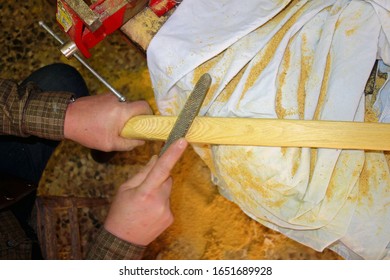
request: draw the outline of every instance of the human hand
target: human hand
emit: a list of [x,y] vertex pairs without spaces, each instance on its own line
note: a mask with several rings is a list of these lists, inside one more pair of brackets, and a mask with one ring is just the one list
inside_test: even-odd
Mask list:
[[172,184],[172,180],[170,173],[174,166],[181,156],[187,146],[186,139],[179,139],[171,145],[167,151],[159,158],[154,155],[147,165],[140,172],[130,179],[125,182],[119,189],[110,209],[104,225],[105,229],[119,238],[134,244],[146,246],[154,240],[168,227],[173,223],[173,216],[170,207],[170,196]]
[[98,95],[79,98],[68,106],[65,117],[64,130],[64,134],[65,138],[76,142],[86,147],[103,151],[125,151],[130,150],[140,145],[144,144],[144,141],[132,139],[127,139],[120,136],[121,131],[128,119],[134,116],[148,114],[152,114],[152,110],[146,101],[126,102],[119,102],[117,98],[111,94]]

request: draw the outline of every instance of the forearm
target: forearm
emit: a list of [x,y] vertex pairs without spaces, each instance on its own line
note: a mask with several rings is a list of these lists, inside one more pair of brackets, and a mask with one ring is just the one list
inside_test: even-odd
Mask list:
[[12,135],[26,137],[32,135],[48,139],[61,140],[64,136],[64,125],[65,113],[72,94],[67,92],[43,92],[33,84],[29,83],[24,87],[20,87],[14,81],[0,79],[0,134]]

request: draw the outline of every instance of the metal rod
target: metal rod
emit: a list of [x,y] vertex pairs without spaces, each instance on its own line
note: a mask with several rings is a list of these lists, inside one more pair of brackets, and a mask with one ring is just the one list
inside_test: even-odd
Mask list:
[[[87,63],[81,56],[74,52],[73,56],[85,67],[100,81],[113,93],[116,95],[120,102],[125,102],[126,98],[114,88]],[[63,46],[64,42],[58,35],[54,33],[54,31],[49,28],[44,22],[40,21],[39,20],[39,25],[42,27]]]

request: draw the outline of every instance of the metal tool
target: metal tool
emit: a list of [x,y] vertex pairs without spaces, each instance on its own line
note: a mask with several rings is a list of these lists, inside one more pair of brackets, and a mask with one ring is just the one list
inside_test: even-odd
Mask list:
[[80,51],[80,54],[87,58],[91,56],[90,50],[105,38],[117,30],[131,18],[148,6],[148,0],[103,0],[95,1],[91,4],[86,3],[91,1],[77,0],[57,0],[57,5],[56,18],[62,29],[69,37],[71,42],[70,45]]
[[207,73],[201,76],[187,100],[176,121],[169,135],[165,144],[160,152],[159,156],[161,156],[168,148],[172,143],[180,138],[185,136],[191,126],[193,121],[197,115],[208,91],[210,87],[212,79],[210,75]]
[[170,10],[182,2],[182,0],[150,0],[149,3],[149,7],[158,17],[162,16],[168,12]]
[[[77,54],[77,53],[73,52],[72,55],[85,67],[100,81],[113,93],[116,95],[120,102],[125,102],[126,98],[114,88],[87,63],[82,57]],[[39,20],[39,25],[42,27],[51,35],[62,45],[64,45],[64,43],[62,39],[55,34],[55,32],[48,27],[44,22],[40,21]]]
[[89,58],[91,55],[90,50],[105,38],[117,30],[133,17],[143,10],[148,7],[158,16],[162,16],[181,2],[176,0],[104,0],[94,1],[78,0],[57,0],[57,4],[56,19],[60,26],[70,39],[70,45],[72,49],[77,49],[84,57]]

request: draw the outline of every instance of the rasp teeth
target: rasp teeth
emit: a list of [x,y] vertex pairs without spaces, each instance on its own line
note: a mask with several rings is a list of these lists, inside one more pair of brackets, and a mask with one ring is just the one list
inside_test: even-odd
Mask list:
[[160,156],[166,151],[171,144],[180,138],[185,136],[191,126],[192,122],[198,114],[212,81],[211,77],[207,72],[200,77],[193,90],[189,96],[175,123],[169,135],[165,144],[160,152]]

